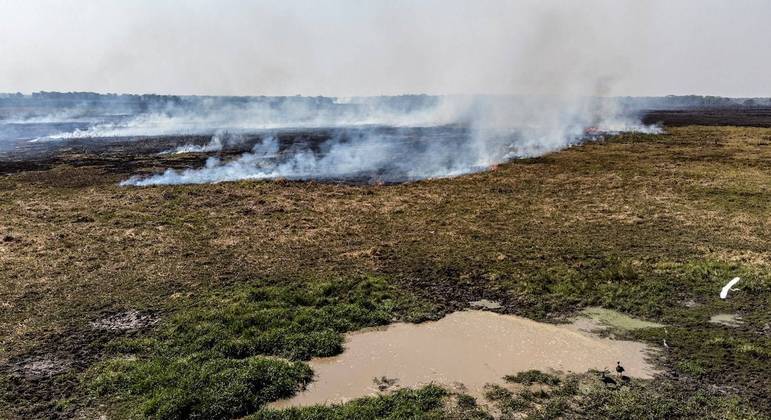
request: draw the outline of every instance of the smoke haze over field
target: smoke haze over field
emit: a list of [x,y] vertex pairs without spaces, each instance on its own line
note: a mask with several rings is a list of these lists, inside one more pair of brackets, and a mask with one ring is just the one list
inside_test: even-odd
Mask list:
[[354,0],[301,1],[171,0],[100,1],[86,0],[0,0],[0,91],[36,91],[40,90],[235,95],[253,94],[350,96],[412,93],[661,95],[666,94],[706,94],[730,96],[771,96],[771,52],[767,43],[771,36],[771,2],[764,0],[621,1],[611,0],[564,0],[478,1],[442,0],[365,2]]
[[[703,93],[742,96],[771,95],[769,46],[771,5],[768,1],[673,1],[561,0],[481,1],[441,0],[365,2],[354,0],[249,2],[236,0],[36,1],[0,0],[0,91],[33,90],[139,92],[212,95],[207,97],[173,96],[69,98],[42,96],[0,98],[0,149],[13,150],[17,141],[60,142],[83,138],[131,138],[195,135],[213,136],[208,144],[185,144],[166,153],[215,153],[249,135],[263,138],[251,151],[231,160],[211,156],[203,167],[128,179],[124,185],[214,182],[261,178],[410,180],[470,173],[515,158],[539,155],[597,137],[598,133],[657,130],[639,124],[639,103],[617,95]],[[273,135],[297,130],[331,130],[331,135],[314,148],[298,145],[282,150]],[[215,95],[279,95],[275,97],[224,97]]]
[[[417,95],[340,98],[318,97],[144,97],[46,93],[29,96],[15,95],[0,96],[0,146],[9,145],[12,154],[19,141],[37,143],[36,147],[54,149],[71,141],[109,142],[114,141],[142,142],[146,139],[212,136],[208,142],[176,145],[160,154],[203,153],[209,154],[244,149],[254,144],[255,137],[262,139],[251,152],[235,158],[210,157],[202,168],[179,171],[171,170],[152,177],[133,177],[122,185],[145,185],[214,182],[274,178],[374,181],[390,182],[452,176],[478,171],[514,158],[536,156],[597,137],[601,133],[624,131],[652,131],[657,129],[639,124],[638,105],[633,99],[572,96],[437,96]],[[273,137],[277,132],[290,140],[281,146]],[[30,138],[31,133],[40,133],[38,137]]]
[[[346,100],[344,104],[335,102],[309,109],[302,107],[281,108],[280,116],[265,119],[267,126],[237,127],[242,131],[250,133],[269,130],[314,127],[318,129],[333,129],[333,134],[319,143],[315,149],[305,144],[295,144],[288,150],[280,150],[278,142],[269,133],[249,152],[227,162],[212,156],[201,169],[168,170],[161,174],[149,177],[133,177],[121,184],[140,186],[168,184],[203,183],[253,179],[285,179],[361,180],[390,182],[453,176],[479,171],[514,158],[537,156],[592,138],[592,133],[628,131],[656,132],[659,128],[642,126],[630,112],[613,99],[570,97],[463,97],[402,98],[377,97]],[[227,133],[216,133],[206,145],[184,145],[169,153],[220,151],[227,142],[240,141],[233,135],[232,129]],[[257,125],[261,120],[256,117],[242,120]],[[394,98],[404,108],[399,113],[394,107]],[[106,134],[97,127],[91,133],[98,136]]]

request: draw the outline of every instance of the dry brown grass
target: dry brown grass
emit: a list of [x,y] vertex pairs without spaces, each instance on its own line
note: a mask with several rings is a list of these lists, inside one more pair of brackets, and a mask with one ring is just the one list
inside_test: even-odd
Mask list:
[[[660,317],[662,304],[624,293],[645,290],[657,299],[668,294],[669,269],[707,261],[738,264],[743,269],[769,273],[771,253],[771,129],[718,127],[672,127],[669,134],[652,136],[630,134],[532,159],[512,162],[487,173],[399,185],[345,185],[276,181],[140,188],[122,188],[116,184],[129,176],[95,159],[86,164],[61,164],[49,170],[18,172],[0,178],[0,363],[31,351],[62,357],[79,350],[98,338],[88,324],[106,315],[131,310],[177,311],[211,291],[261,278],[274,282],[331,280],[375,274],[394,282],[449,311],[482,297],[502,300],[503,310],[543,318],[557,318],[588,302],[577,300],[585,277],[607,275],[608,267],[624,275],[625,266],[644,273],[666,272],[664,279],[643,277],[604,292],[608,304],[649,317]],[[746,321],[743,339],[764,343],[754,331],[769,319],[758,311]],[[705,300],[699,293],[713,294],[711,283],[692,293],[675,287],[684,296],[672,296],[670,301]],[[729,303],[749,315],[759,307],[757,295]],[[764,278],[760,275],[745,286],[762,291]],[[140,170],[159,166],[152,158],[142,158]],[[665,314],[671,320],[682,314],[675,308]],[[550,281],[549,296],[539,281]],[[647,288],[633,282],[658,282]]]
[[[62,165],[48,171],[19,173],[0,178],[0,236],[9,236],[0,243],[0,303],[3,308],[0,325],[4,351],[31,346],[35,338],[71,323],[87,323],[102,309],[159,306],[173,293],[191,293],[251,276],[282,278],[288,276],[322,278],[380,271],[409,281],[424,274],[426,266],[453,268],[459,278],[475,270],[512,270],[524,273],[538,265],[569,261],[588,255],[609,254],[629,259],[682,261],[697,258],[713,258],[769,266],[771,231],[771,149],[768,129],[687,127],[670,129],[671,134],[658,136],[624,135],[611,141],[581,146],[536,159],[512,162],[488,173],[390,186],[362,186],[285,182],[243,182],[212,185],[124,188],[115,185],[127,175],[104,172],[98,165],[79,167]],[[504,264],[495,258],[500,254],[510,257]]]

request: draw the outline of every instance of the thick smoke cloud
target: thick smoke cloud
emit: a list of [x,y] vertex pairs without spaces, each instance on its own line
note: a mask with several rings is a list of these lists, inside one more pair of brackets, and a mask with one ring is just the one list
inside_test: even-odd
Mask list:
[[136,0],[132,1],[106,0],[0,0],[0,91],[82,91],[220,95],[317,95],[340,96],[418,93],[443,94],[593,94],[598,80],[607,85],[601,94],[616,95],[706,94],[728,96],[771,96],[768,74],[771,4],[768,0],[578,0],[425,0],[421,1],[297,0],[271,1],[213,0]]

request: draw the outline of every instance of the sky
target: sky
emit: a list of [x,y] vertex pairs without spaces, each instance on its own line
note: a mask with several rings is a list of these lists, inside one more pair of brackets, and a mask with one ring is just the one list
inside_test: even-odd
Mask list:
[[267,1],[221,0],[0,0],[0,92],[67,91],[220,95],[318,95],[343,96],[416,93],[443,94],[567,94],[630,95],[702,94],[728,96],[771,96],[771,0],[524,0],[518,1],[462,0],[285,0]]

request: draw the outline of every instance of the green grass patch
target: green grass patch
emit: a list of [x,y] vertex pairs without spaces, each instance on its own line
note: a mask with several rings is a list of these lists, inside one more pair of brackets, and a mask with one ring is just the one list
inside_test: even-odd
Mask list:
[[524,385],[541,384],[554,386],[560,384],[560,378],[557,376],[542,372],[538,370],[527,370],[529,371],[519,372],[514,375],[507,375],[503,378],[506,382],[515,383],[519,383]]
[[328,406],[316,406],[278,410],[263,410],[250,417],[249,420],[314,420],[337,419],[440,419],[448,418],[444,405],[448,392],[440,387],[431,385],[416,390],[408,389],[399,390],[391,394],[357,399],[348,403]]
[[[584,313],[622,332],[639,329],[660,327],[662,324],[631,318],[628,314],[651,320],[659,320],[666,324],[681,323],[690,316],[697,315],[699,322],[703,321],[704,311],[731,308],[745,308],[751,311],[763,303],[763,295],[771,291],[771,273],[741,265],[707,260],[695,260],[682,263],[670,262],[634,262],[614,257],[606,257],[582,261],[572,265],[564,264],[554,265],[521,279],[515,277],[506,282],[522,305],[520,309],[529,317],[548,320],[550,314],[585,308]],[[741,277],[741,293],[734,293],[728,301],[720,300],[718,294],[725,283],[735,276]],[[702,309],[685,308],[684,303],[689,300],[702,304]]]
[[652,419],[664,418],[671,419],[686,419],[690,418],[713,419],[759,419],[764,418],[744,401],[736,397],[727,397],[699,392],[694,393],[688,392],[669,383],[646,382],[614,389],[597,386],[589,387],[584,398],[580,399],[580,411],[591,413],[593,418],[639,419],[643,418]]
[[490,384],[486,386],[484,397],[486,400],[490,401],[500,412],[506,415],[511,415],[519,412],[523,412],[530,408],[531,404],[527,399],[521,398],[502,386],[495,384]]
[[430,308],[400,291],[381,278],[366,277],[356,280],[341,280],[334,282],[299,283],[279,286],[263,281],[214,294],[197,305],[180,311],[161,326],[156,336],[115,341],[111,346],[114,351],[123,354],[93,368],[87,384],[97,396],[115,396],[128,415],[168,418],[227,418],[251,413],[270,401],[288,397],[311,381],[313,373],[306,364],[299,362],[317,356],[330,356],[342,352],[343,332],[385,324],[397,319],[419,320],[428,316]]
[[561,379],[560,384],[549,388],[548,393],[538,386],[525,388],[516,394],[498,385],[489,385],[487,397],[505,417],[514,415],[530,419],[587,418],[609,418],[618,419],[657,418],[680,419],[696,418],[715,419],[759,419],[763,417],[747,401],[737,397],[725,396],[715,393],[695,392],[682,384],[657,380],[636,380],[616,386],[607,386],[601,382],[596,370],[583,374],[571,374]]
[[128,397],[139,396],[138,401],[131,401],[132,405],[136,404],[134,413],[146,417],[169,419],[197,418],[231,418],[253,411],[269,401],[292,396],[297,389],[311,380],[312,372],[306,364],[259,357],[251,357],[239,360],[201,356],[172,358],[156,357],[141,361],[114,359],[101,366],[101,372],[93,378],[91,385],[98,395],[122,394]]

